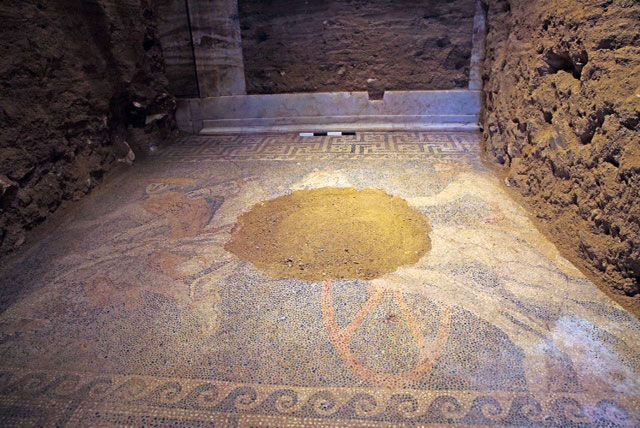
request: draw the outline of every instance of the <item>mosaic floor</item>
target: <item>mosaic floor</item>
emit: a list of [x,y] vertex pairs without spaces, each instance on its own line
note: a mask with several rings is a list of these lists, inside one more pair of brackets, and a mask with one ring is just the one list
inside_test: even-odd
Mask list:
[[[107,426],[118,425],[260,427],[362,427],[443,425],[506,426],[640,426],[640,323],[596,288],[535,229],[524,212],[501,188],[497,179],[479,163],[478,135],[462,133],[367,133],[352,137],[241,136],[189,137],[106,181],[99,189],[47,226],[46,237],[7,260],[0,272],[0,426]],[[238,216],[259,202],[300,190],[323,187],[376,188],[401,197],[431,220],[431,248],[417,263],[370,281],[326,281],[274,280],[223,249]]]

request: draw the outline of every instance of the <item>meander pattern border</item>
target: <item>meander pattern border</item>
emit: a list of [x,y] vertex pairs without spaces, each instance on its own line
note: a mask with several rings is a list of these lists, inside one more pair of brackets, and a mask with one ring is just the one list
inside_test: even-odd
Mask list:
[[338,160],[365,159],[413,160],[430,159],[443,161],[477,157],[480,152],[480,134],[472,132],[363,132],[354,136],[332,137],[301,137],[295,134],[257,134],[202,136],[185,136],[172,145],[159,150],[155,159],[162,161],[187,161],[198,162],[216,160],[313,160],[334,159]]

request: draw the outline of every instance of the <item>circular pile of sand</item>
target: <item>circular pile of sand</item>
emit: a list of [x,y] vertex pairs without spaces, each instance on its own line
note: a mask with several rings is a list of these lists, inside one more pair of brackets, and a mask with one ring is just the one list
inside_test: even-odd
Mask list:
[[230,239],[225,248],[242,259],[248,261],[274,278],[295,278],[312,281],[328,279],[372,279],[395,270],[400,266],[415,263],[431,247],[428,235],[430,228],[428,221],[421,213],[409,206],[405,200],[391,196],[380,190],[372,189],[358,190],[351,188],[321,188],[300,191],[259,204],[240,216]]

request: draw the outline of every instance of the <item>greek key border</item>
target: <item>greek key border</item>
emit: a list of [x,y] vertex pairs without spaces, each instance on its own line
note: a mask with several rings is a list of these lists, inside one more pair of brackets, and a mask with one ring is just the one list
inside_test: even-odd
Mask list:
[[355,136],[333,137],[326,136],[306,138],[293,134],[250,134],[203,136],[187,136],[180,139],[175,143],[162,149],[156,154],[155,159],[162,162],[186,162],[226,160],[321,160],[325,159],[346,160],[373,159],[389,160],[428,159],[447,161],[469,158],[474,159],[480,155],[480,134],[471,132],[450,132],[446,133],[420,132],[405,133],[401,132],[359,133]]

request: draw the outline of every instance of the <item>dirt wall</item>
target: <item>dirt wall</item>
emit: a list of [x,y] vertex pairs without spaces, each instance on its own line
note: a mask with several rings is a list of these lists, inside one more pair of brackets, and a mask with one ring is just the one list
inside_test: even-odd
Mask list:
[[403,0],[391,2],[383,0],[328,0],[318,1],[296,0],[239,0],[239,7],[247,91],[252,94],[339,91],[358,90],[362,91],[438,89],[465,88],[468,80],[474,9],[474,0]]
[[96,185],[100,178],[120,160],[131,163],[135,151],[139,157],[174,130],[173,112],[176,102],[166,91],[162,55],[157,39],[156,12],[151,0],[25,0],[0,3],[2,22],[0,29],[0,255],[23,244],[26,231],[44,219],[64,201],[78,199]]
[[640,3],[633,0],[605,1],[533,0],[488,0],[487,54],[483,76],[486,96],[484,131],[487,151],[493,159],[504,166],[507,183],[522,195],[546,228],[566,252],[617,292],[640,299],[640,30]]

